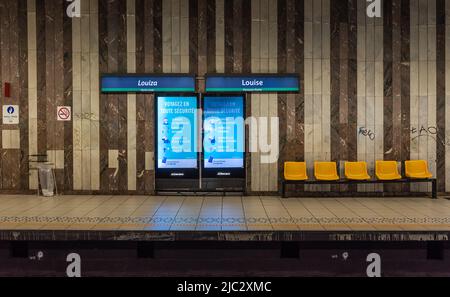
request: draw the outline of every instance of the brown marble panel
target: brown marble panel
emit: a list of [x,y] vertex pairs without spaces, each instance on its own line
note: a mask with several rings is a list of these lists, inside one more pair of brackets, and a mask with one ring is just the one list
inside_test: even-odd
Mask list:
[[[152,27],[152,21],[151,11],[152,1],[136,0],[136,73],[145,73],[146,57],[145,53],[146,47],[146,39],[148,39],[151,44],[153,40],[152,30],[148,31],[148,27]],[[144,181],[145,167],[145,123],[144,119],[145,115],[145,105],[146,95],[142,94],[137,94],[136,97],[136,173],[137,171],[136,180],[136,191],[141,194],[145,194],[145,185]],[[151,33],[148,35],[145,33]]]
[[278,39],[277,46],[278,58],[277,56],[278,62],[277,60],[278,66],[278,73],[287,73],[287,31],[286,33],[287,27],[287,9],[286,11],[287,0],[278,0],[277,5],[277,33]]
[[251,1],[246,1],[244,0],[242,4],[242,66],[241,71],[244,73],[251,73],[251,27],[252,23],[251,16]]
[[[348,83],[347,87],[348,101],[348,119],[347,142],[347,161],[357,161],[357,112],[358,108],[357,103],[357,0],[349,0],[348,7],[348,54],[346,63],[348,63]],[[357,185],[352,185],[347,188],[351,192],[357,192]]]
[[[108,129],[109,111],[109,96],[104,94],[100,94],[100,109],[99,113],[100,137],[100,184],[101,192],[108,192],[110,183],[109,179],[108,160],[108,150],[110,146],[110,137]],[[108,43],[109,45],[108,36],[108,2],[104,1],[99,1],[99,73],[108,73],[108,62],[109,52]]]
[[[356,125],[357,121],[357,59],[357,4],[357,0],[349,0],[349,9],[348,22],[349,22],[348,31],[348,78],[349,76],[347,89],[348,93],[348,123],[352,125]],[[357,159],[357,152],[356,148],[357,138],[356,140],[357,133],[356,129],[349,131],[349,145],[348,150],[349,160],[353,161]]]
[[145,193],[145,185],[144,181],[145,167],[146,166],[145,161],[145,136],[146,138],[145,131],[145,123],[144,119],[145,105],[146,95],[137,95],[136,98],[137,119],[136,132],[136,160],[137,182],[137,188],[136,188],[139,193]]
[[[296,0],[294,6],[294,17],[295,37],[293,41],[294,45],[295,55],[294,53],[295,72],[300,74],[300,85],[304,87],[304,4],[304,0]],[[304,88],[300,88],[300,95],[304,97],[304,92],[305,94]],[[292,42],[291,40],[287,42]]]
[[[394,96],[393,99],[392,110],[393,134],[392,132],[393,144],[393,154],[392,152],[393,159],[398,161],[400,156],[401,156],[401,99],[403,99],[399,96]],[[394,68],[394,79],[397,75],[396,72],[397,68],[395,64]]]
[[216,73],[216,1],[207,1],[206,32],[207,30],[207,73]]
[[198,4],[198,22],[197,26],[198,42],[197,48],[198,52],[197,69],[196,73],[200,76],[203,76],[207,71],[207,50],[208,52],[207,43],[207,1],[203,0],[199,0],[197,6]]
[[[123,150],[121,141],[123,137],[124,126],[122,125],[123,121],[119,118],[127,113],[123,114],[123,103],[120,102],[126,99],[126,95],[121,95],[113,94],[111,95],[106,95],[104,99],[107,104],[106,108],[107,116],[105,125],[108,138],[108,145],[106,148],[106,160],[108,160],[108,154],[109,150],[119,150],[119,169],[110,169],[106,165],[109,184],[107,186],[107,191],[118,191],[120,187],[121,179],[124,171],[123,166],[127,156]],[[117,73],[126,69],[126,65],[123,65],[122,58],[121,46],[124,42],[123,23],[126,21],[121,12],[121,5],[119,1],[115,0],[106,3],[107,14],[106,15],[106,45],[108,54],[107,57],[107,73]]]
[[243,12],[243,4],[245,0],[233,0],[233,53],[234,57],[233,62],[233,72],[238,73],[242,73],[243,69],[243,18],[242,20]]
[[[278,94],[278,106],[279,128],[279,147],[280,153],[278,161],[278,167],[279,187],[281,190],[281,183],[283,179],[284,175],[284,162],[288,161],[287,152],[288,143],[287,138],[287,123],[286,119],[287,109],[287,105],[286,101],[287,97],[285,94]],[[280,68],[280,64],[279,65]]]
[[[20,98],[19,71],[18,67],[19,59],[18,14],[18,2],[8,0],[3,3],[0,14],[2,18],[1,23],[1,59],[2,63],[1,78],[2,104],[20,104]],[[7,149],[2,151],[1,172],[2,170],[2,183],[3,189],[16,189],[21,186],[19,178],[20,174],[20,150],[14,149]],[[5,81],[11,83],[11,97],[7,98],[3,96],[4,86]],[[3,130],[15,130],[19,129],[18,125],[3,125]]]
[[20,188],[20,172],[17,165],[20,163],[21,154],[20,150],[16,149],[9,149],[5,150],[2,150],[2,155],[3,175],[2,173],[3,181],[3,189],[8,190],[16,190]]
[[[384,125],[384,160],[396,160],[396,155],[395,153],[396,149],[394,139],[394,121],[393,117],[394,113],[394,91],[393,84],[394,80],[393,71],[394,68],[393,61],[394,56],[393,45],[393,0],[385,0],[384,5],[384,37],[384,47],[383,51],[384,55],[384,119],[383,123]],[[385,185],[384,187],[385,191],[391,192],[396,190],[393,185]]]
[[[153,66],[147,65],[149,71],[153,69],[154,72],[162,72],[162,41],[161,37],[162,19],[162,5],[161,0],[154,0],[154,4],[152,13],[153,17],[153,25],[154,29],[153,34],[154,39],[153,42],[153,47],[145,50],[149,53],[153,50],[154,56]],[[155,125],[154,127],[155,119],[155,104],[154,95],[146,96],[145,105],[145,148],[147,152],[155,152]],[[145,171],[144,180],[146,193],[154,194],[155,186],[155,170]]]
[[[399,160],[404,161],[410,159],[410,82],[410,0],[401,0],[400,14],[401,20],[400,28],[401,34],[401,50],[400,57],[401,61],[400,69],[401,91],[401,145],[400,149],[401,153]],[[405,183],[401,188],[403,192],[409,192],[411,186]]]
[[[278,73],[287,73],[287,36],[286,32],[287,28],[287,21],[286,0],[278,0],[277,6],[278,10],[277,14],[278,28],[277,36],[278,36],[277,48],[278,56]],[[286,117],[287,113],[286,100],[287,98],[285,94],[278,94],[278,106],[279,128],[279,147],[280,153],[278,163],[278,168],[279,188],[281,188],[281,181],[283,180],[284,168],[284,163],[288,160],[287,155],[287,149],[288,145],[287,140],[287,124]]]
[[154,72],[158,73],[162,73],[162,60],[163,62],[162,53],[162,0],[154,0],[154,4],[152,13],[153,17],[153,29],[154,45],[153,49],[154,63]]
[[[67,9],[69,2],[65,2],[62,9],[63,19],[63,69],[64,75],[63,84],[63,100],[65,106],[73,106],[73,87],[72,42],[72,19],[70,18],[64,13]],[[65,192],[73,190],[73,121],[68,122],[64,122],[64,187],[59,189]]]
[[[294,54],[293,57],[295,68],[293,72],[299,74],[300,78],[300,86],[304,86],[305,77],[304,76],[304,0],[299,1],[294,1],[293,6],[293,12],[294,38],[293,40],[288,40],[289,44],[292,43],[293,45],[292,49]],[[305,101],[305,89],[301,87],[299,92],[295,97],[295,115],[294,140],[293,144],[294,148],[294,160],[300,161],[304,161],[305,157],[304,149],[305,145],[304,125],[305,121],[304,107]],[[304,186],[296,185],[295,190],[298,191],[304,191]],[[289,65],[291,63],[288,59]]]
[[234,13],[233,15],[234,0],[225,0],[224,15],[225,20],[224,27],[224,36],[225,58],[224,56],[225,64],[225,73],[234,73],[234,36],[233,38],[234,32]]
[[[303,154],[303,150],[299,152],[300,148],[296,147],[300,142],[300,135],[297,135],[298,126],[297,123],[300,125],[305,122],[300,120],[301,117],[300,112],[297,116],[297,104],[299,100],[297,100],[298,94],[294,96],[286,96],[286,112],[283,117],[286,117],[286,135],[285,156],[286,160],[297,160],[297,158],[301,158]],[[297,63],[292,61],[296,61],[296,51],[298,43],[296,41],[297,37],[296,18],[296,0],[287,0],[284,8],[286,11],[285,15],[286,19],[285,37],[286,43],[282,45],[286,48],[286,64],[284,67],[287,73],[295,73],[297,69],[296,70]],[[297,186],[293,187],[298,190]],[[296,154],[300,152],[300,156]]]
[[446,162],[445,158],[446,142],[446,114],[445,110],[446,82],[445,83],[446,71],[445,67],[446,63],[446,50],[445,46],[446,42],[446,29],[445,0],[437,0],[436,5],[436,35],[436,57],[437,61],[436,71],[437,93],[436,112],[437,130],[438,132],[436,144],[436,154],[437,166],[436,171],[437,175],[438,187],[438,192],[445,192],[446,171],[445,170]]
[[[392,74],[393,78],[392,82],[393,92],[393,107],[392,111],[393,125],[393,160],[401,161],[402,155],[402,102],[403,104],[402,83],[401,71],[402,63],[401,57],[402,51],[402,43],[401,28],[402,24],[401,3],[402,0],[392,0],[392,17],[393,21],[392,30],[392,41],[393,63]],[[393,185],[394,191],[399,192],[401,191],[402,185]]]
[[[6,6],[6,14],[8,25],[3,28],[8,28],[8,31],[5,31],[5,37],[8,38],[7,45],[2,51],[3,57],[3,61],[8,61],[5,63],[9,68],[2,71],[4,82],[11,82],[11,98],[6,98],[2,96],[3,104],[17,104],[19,103],[17,99],[19,86],[17,81],[18,75],[17,71],[18,57],[18,48],[17,43],[18,39],[14,33],[17,29],[17,2],[7,1]],[[19,169],[18,159],[16,157],[18,150],[14,149],[15,150],[4,150],[3,153],[4,158],[3,165],[3,187],[6,189],[14,189],[15,180],[13,180]],[[17,125],[9,125],[2,128],[12,130],[18,129]]]
[[39,154],[47,154],[47,124],[46,126],[47,118],[47,91],[46,58],[47,58],[46,51],[47,41],[46,43],[47,35],[46,6],[48,1],[36,1],[36,17],[37,59],[37,86],[38,92],[37,103],[37,117],[38,151]]
[[[50,117],[56,118],[56,107],[64,105],[64,79],[65,75],[64,70],[64,15],[66,15],[64,7],[64,3],[57,1],[56,0],[54,10],[54,77],[55,81],[54,88],[54,99],[53,97],[54,104],[53,109],[50,113]],[[64,150],[64,122],[60,122],[54,121],[54,150]],[[57,170],[55,171],[57,186],[61,192],[64,188],[64,170]]]
[[[1,94],[3,94],[4,88],[4,82],[11,82],[11,75],[10,71],[11,67],[10,51],[11,47],[10,40],[10,35],[11,27],[9,14],[10,4],[11,1],[0,1],[0,23],[1,49],[0,53],[2,64],[0,65],[1,73],[1,84],[0,86]],[[5,98],[6,100],[10,100],[9,98]]]
[[[298,93],[294,96],[286,96],[285,114],[284,115],[286,123],[285,158],[287,160],[297,160],[297,158],[302,158],[304,149],[300,153],[300,148],[296,146],[300,145],[300,137],[297,133],[301,133],[297,127],[305,122],[300,120],[303,116],[299,110],[297,115]],[[297,37],[298,39],[296,24],[296,16],[297,12],[296,7],[296,1],[292,0],[286,0],[284,9],[286,10],[285,15],[286,20],[285,35],[285,43],[282,45],[285,47],[286,57],[286,65],[281,66],[283,67],[287,73],[293,73],[297,72],[296,66],[299,64],[292,62],[297,60],[296,58],[297,51],[299,49]]]
[[18,20],[18,1],[9,1],[8,9],[9,11],[9,25],[10,29],[9,32],[9,48],[10,70],[9,68],[10,75],[11,91],[11,98],[6,100],[12,100],[11,104],[12,103],[18,104],[18,96],[20,91],[19,78],[19,71],[18,67],[19,61],[19,42],[18,29],[19,25]]
[[[135,5],[136,8],[135,13],[135,17],[136,21],[135,24],[136,52],[136,71],[137,73],[141,72],[142,73],[145,68],[146,58],[145,54],[145,50],[147,39],[149,43],[152,43],[153,39],[152,35],[146,35],[147,30],[147,26],[151,26],[151,22],[152,18],[149,14],[152,3],[152,1],[136,0]],[[148,19],[145,17],[148,16]]]
[[46,94],[45,98],[46,102],[46,109],[45,109],[47,140],[47,150],[55,150],[55,130],[56,118],[52,117],[56,108],[55,103],[55,83],[56,85],[55,76],[55,31],[56,33],[55,24],[55,1],[49,0],[45,0],[45,33],[46,37],[45,39],[46,53],[45,62],[46,74],[45,78],[46,82]]
[[[145,143],[146,151],[151,152],[156,152],[155,143],[155,101],[155,97],[152,95],[146,98],[145,102],[145,119],[144,117],[145,125]],[[147,171],[144,176],[145,187],[146,193],[153,194],[155,189],[155,170]]]
[[[128,111],[127,106],[127,95],[120,95],[118,98],[118,107],[119,123],[118,138],[119,160],[119,170],[118,175],[119,181],[118,188],[120,192],[126,192],[128,188],[127,151],[128,147],[127,142],[128,140],[127,135],[128,131],[127,126],[127,115]],[[127,73],[127,20],[127,5],[126,1],[118,1],[117,5],[118,13],[118,17],[116,21],[116,32],[115,30],[118,46],[118,67],[117,71],[120,73]]]
[[[304,59],[304,48],[303,44],[304,36],[304,1],[284,0],[279,0],[277,5],[278,9],[278,73],[295,73],[299,74],[301,88],[300,92],[293,97],[289,97],[285,94],[278,94],[278,101],[279,131],[280,153],[278,164],[278,169],[279,183],[282,179],[284,174],[284,163],[287,161],[304,161]],[[297,185],[292,187],[296,192],[305,190],[303,186]]]
[[[342,79],[341,72],[341,35],[340,21],[342,12],[341,6],[341,1],[337,0],[330,0],[330,26],[331,50],[331,58],[330,62],[331,72],[331,85],[330,108],[331,116],[330,120],[331,154],[331,160],[337,162],[340,160],[341,154],[340,118],[340,116],[341,80]],[[340,187],[338,186],[332,186],[331,191],[339,191]]]
[[[140,194],[152,194],[153,186],[152,172],[145,170],[147,166],[145,156],[145,152],[153,152],[154,148],[152,144],[154,135],[153,126],[153,95],[149,94],[137,94],[136,98],[137,120],[136,132],[137,154],[137,192]],[[153,73],[155,68],[155,60],[154,53],[157,46],[161,47],[161,43],[157,45],[154,32],[155,22],[155,12],[154,14],[155,1],[138,0],[136,3],[136,55],[137,59],[136,64],[136,73]]]
[[[18,97],[21,109],[20,120],[20,148],[21,152],[20,159],[20,190],[27,190],[29,187],[29,183],[28,156],[29,152],[28,145],[29,141],[28,140],[28,34],[26,26],[18,26],[18,41],[19,53],[18,76],[19,82]],[[27,0],[18,0],[18,24],[25,24],[27,21]]]
[[[50,114],[53,114],[53,118],[56,118],[56,107],[64,105],[64,44],[64,20],[63,20],[65,13],[63,2],[55,1],[54,16],[55,20],[54,25],[55,29],[54,30],[54,76],[55,80],[54,91],[54,102],[55,107]],[[56,123],[55,132],[55,150],[64,150],[64,122]]]
[[[9,76],[9,69],[4,66],[9,65],[9,56],[8,58],[9,50],[9,20],[7,16],[8,2],[6,1],[0,1],[0,90],[3,94],[3,86],[5,81],[9,81],[8,74]],[[3,161],[4,157],[3,156],[6,151],[3,148],[3,143],[1,139],[0,142],[0,188],[4,189],[7,184],[2,180],[6,177],[3,172],[7,164]],[[0,120],[0,133],[5,127]],[[1,108],[0,113],[3,117],[2,109]]]
[[[348,62],[349,56],[349,36],[348,9],[341,11],[340,18],[341,18],[340,29],[340,41],[341,45],[340,56],[340,91],[339,108],[340,120],[339,118],[340,126],[339,130],[340,138],[340,157],[338,161],[344,161],[349,160],[349,127],[348,123],[349,119],[349,85],[351,82],[349,75],[349,66]],[[340,191],[348,192],[350,186],[344,185],[340,185]]]
[[189,72],[195,75],[198,71],[199,51],[199,2],[196,0],[189,0]]

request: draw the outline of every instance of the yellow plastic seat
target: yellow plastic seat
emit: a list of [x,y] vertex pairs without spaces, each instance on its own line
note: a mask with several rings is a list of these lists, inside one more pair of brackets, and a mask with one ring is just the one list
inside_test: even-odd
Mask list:
[[379,180],[398,180],[402,178],[398,171],[397,162],[395,161],[376,161],[376,175]]
[[428,170],[428,166],[426,161],[424,160],[412,160],[410,161],[405,161],[405,171],[406,177],[414,179],[426,179],[431,178],[433,177],[432,173]]
[[368,180],[371,178],[367,171],[367,163],[365,162],[345,162],[345,177],[350,180]]
[[314,167],[314,172],[316,180],[329,181],[339,180],[339,176],[337,172],[337,166],[335,162],[315,162]]
[[285,180],[298,181],[303,181],[308,179],[307,172],[306,163],[304,162],[285,162],[284,167],[284,172]]

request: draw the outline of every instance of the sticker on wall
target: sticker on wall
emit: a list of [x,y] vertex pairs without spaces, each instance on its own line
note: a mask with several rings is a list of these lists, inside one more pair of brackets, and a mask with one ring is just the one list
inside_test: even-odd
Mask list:
[[15,124],[19,124],[19,106],[17,105],[4,105],[3,108],[3,124],[8,125]]
[[71,107],[69,106],[58,106],[57,109],[57,120],[60,121],[71,121]]

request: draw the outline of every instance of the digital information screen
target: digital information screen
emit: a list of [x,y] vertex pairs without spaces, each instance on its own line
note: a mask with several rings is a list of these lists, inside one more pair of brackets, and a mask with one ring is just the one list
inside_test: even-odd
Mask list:
[[197,97],[157,97],[157,169],[198,169],[197,120]]
[[245,125],[244,118],[245,114],[244,105],[244,100],[242,96],[231,97],[205,97],[203,105],[204,129],[204,137],[203,141],[204,151],[204,157],[203,164],[205,169],[244,168],[245,144]]

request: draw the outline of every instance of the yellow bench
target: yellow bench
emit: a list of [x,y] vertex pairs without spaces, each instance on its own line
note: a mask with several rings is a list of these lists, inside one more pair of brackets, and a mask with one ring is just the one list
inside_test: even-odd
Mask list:
[[301,181],[308,180],[307,170],[306,163],[304,162],[286,162],[284,165],[284,176],[286,180],[297,181]]
[[400,180],[403,177],[399,174],[398,170],[397,163],[396,161],[376,161],[376,175],[377,179],[384,181]]
[[406,177],[414,179],[425,179],[432,178],[433,176],[431,172],[429,171],[427,162],[424,160],[412,160],[408,161],[405,161],[405,173]]
[[367,163],[365,162],[345,162],[345,177],[350,180],[359,180],[361,181],[366,180],[370,180],[371,178],[367,171]]
[[335,162],[315,162],[314,165],[314,174],[316,179],[320,181],[335,181],[340,179],[340,178],[337,172],[337,166]]
[[346,179],[340,179],[337,168],[336,162],[314,162],[314,172],[315,180],[308,180],[307,167],[305,162],[286,162],[284,165],[284,178],[281,185],[282,198],[286,198],[286,186],[290,184],[308,185],[329,184],[339,185],[342,184],[373,184],[396,183],[409,183],[416,182],[433,184],[431,193],[433,199],[437,199],[437,181],[429,171],[426,161],[420,160],[416,161],[406,161],[405,164],[407,178],[403,178],[398,171],[397,161],[376,161],[376,166],[375,171],[377,179],[372,179],[367,172],[367,162],[345,162],[345,175]]

